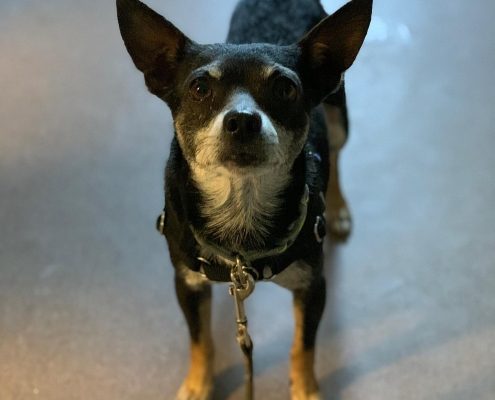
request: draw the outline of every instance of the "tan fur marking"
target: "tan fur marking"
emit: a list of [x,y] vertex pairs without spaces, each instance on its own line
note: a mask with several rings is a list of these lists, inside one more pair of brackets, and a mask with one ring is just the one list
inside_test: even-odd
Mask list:
[[326,196],[326,212],[327,224],[330,232],[337,238],[345,239],[351,233],[352,222],[350,212],[340,187],[338,163],[339,151],[330,151],[329,159],[330,167],[330,174]]
[[201,319],[202,335],[198,343],[191,342],[190,353],[190,366],[189,371],[177,394],[176,400],[207,400],[211,399],[213,384],[213,344],[210,327],[211,311],[211,300],[205,300],[205,304],[200,309],[199,315]]
[[343,118],[342,112],[340,107],[339,107],[324,103],[323,105],[324,109],[324,115],[327,128],[327,135],[329,142],[330,148],[333,150],[340,150],[344,145],[346,141],[346,135]]
[[329,156],[330,172],[327,193],[326,197],[327,205],[328,209],[338,209],[342,207],[346,207],[346,202],[343,196],[340,186],[339,174],[338,161],[338,155],[339,155],[337,151],[331,151]]
[[344,118],[341,108],[330,104],[324,104],[324,113],[327,129],[327,133],[330,149],[329,159],[330,169],[330,173],[326,197],[326,217],[329,232],[337,239],[345,239],[350,235],[352,224],[351,216],[347,204],[340,187],[338,161],[339,154],[347,139],[344,123]]
[[294,301],[294,308],[295,327],[294,336],[294,340],[291,352],[290,379],[291,381],[291,400],[320,400],[317,382],[314,373],[314,364],[315,356],[314,349],[305,349],[303,341],[303,324],[304,318],[302,306],[299,301]]
[[208,72],[210,76],[218,80],[221,79],[222,75],[222,71],[216,66],[212,66],[209,70],[208,68]]

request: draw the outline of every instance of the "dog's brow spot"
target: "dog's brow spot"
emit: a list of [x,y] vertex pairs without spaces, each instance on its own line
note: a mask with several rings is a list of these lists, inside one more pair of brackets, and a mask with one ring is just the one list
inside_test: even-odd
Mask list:
[[217,66],[213,66],[207,69],[208,73],[211,77],[212,77],[216,79],[220,79],[222,75],[222,71]]
[[265,79],[269,79],[275,72],[278,72],[284,75],[289,77],[299,84],[300,85],[301,83],[299,78],[297,74],[292,70],[280,64],[276,63],[273,64],[262,66],[262,73]]
[[274,71],[276,70],[276,66],[274,65],[267,65],[262,68],[262,73],[265,78],[269,78]]

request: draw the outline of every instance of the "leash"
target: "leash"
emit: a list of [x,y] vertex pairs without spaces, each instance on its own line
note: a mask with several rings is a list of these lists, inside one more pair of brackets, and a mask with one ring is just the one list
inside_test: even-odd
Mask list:
[[253,343],[248,331],[248,322],[244,306],[244,302],[250,294],[254,291],[255,285],[255,281],[253,277],[248,271],[246,266],[241,257],[237,256],[235,265],[231,271],[231,283],[229,287],[229,294],[233,296],[235,308],[237,329],[236,338],[244,357],[245,371],[244,381],[245,379],[245,400],[253,400],[254,397],[253,371]]

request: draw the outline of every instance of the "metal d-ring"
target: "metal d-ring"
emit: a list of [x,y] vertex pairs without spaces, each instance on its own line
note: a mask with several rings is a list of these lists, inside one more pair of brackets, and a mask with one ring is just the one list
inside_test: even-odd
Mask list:
[[317,216],[316,218],[316,222],[315,222],[313,231],[316,239],[317,243],[322,243],[324,238],[324,235],[323,238],[320,234],[319,229],[320,225],[323,221],[322,217],[321,216]]
[[165,233],[166,214],[166,212],[164,209],[157,219],[156,224],[156,228],[160,234],[164,235]]

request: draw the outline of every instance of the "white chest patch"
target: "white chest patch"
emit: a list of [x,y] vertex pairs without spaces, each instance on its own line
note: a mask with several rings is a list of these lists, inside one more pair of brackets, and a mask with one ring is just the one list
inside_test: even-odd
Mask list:
[[198,168],[193,169],[193,176],[206,199],[201,211],[202,215],[207,219],[206,226],[211,233],[221,240],[227,240],[240,244],[248,236],[259,244],[264,244],[269,231],[272,226],[273,215],[280,205],[279,192],[285,188],[289,178],[287,174],[279,174],[275,171],[267,174],[256,176],[238,176],[225,173],[221,167],[217,169],[210,168],[206,169]]

